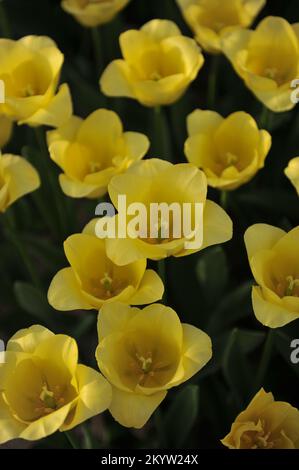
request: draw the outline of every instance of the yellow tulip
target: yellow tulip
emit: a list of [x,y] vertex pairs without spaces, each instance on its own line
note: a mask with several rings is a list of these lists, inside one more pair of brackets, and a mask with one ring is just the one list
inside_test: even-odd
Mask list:
[[64,431],[71,429],[86,420],[104,411],[110,406],[111,398],[111,387],[101,374],[94,370],[78,363],[78,351],[76,341],[69,336],[61,335],[56,335],[42,326],[35,325],[29,328],[18,331],[8,342],[5,354],[5,363],[0,365],[0,444],[18,437],[27,440],[39,440],[59,430]]
[[120,96],[135,99],[145,106],[153,107],[172,104],[180,98],[197,75],[204,63],[204,59],[200,50],[193,39],[183,36],[175,23],[167,20],[152,20],[144,25],[140,30],[130,30],[120,35],[120,45],[124,60],[114,60],[105,70],[100,80],[101,91],[106,95],[115,97]]
[[149,141],[145,135],[133,132],[124,132],[122,123],[116,113],[103,109],[99,109],[91,114],[84,120],[78,117],[74,116],[63,126],[47,133],[50,156],[63,171],[59,178],[61,188],[66,195],[76,198],[86,197],[91,198],[98,198],[107,192],[107,187],[112,177],[124,171],[135,161],[143,158],[149,148]]
[[105,23],[109,22],[128,4],[130,0],[63,0],[61,4],[62,8],[68,13],[75,17],[76,20],[84,26],[89,27],[95,27]]
[[27,36],[16,41],[7,39],[0,39],[0,79],[5,83],[5,103],[0,105],[0,112],[20,124],[26,123],[32,126],[46,125],[55,126],[62,125],[72,114],[72,104],[68,86],[65,84],[60,87],[57,93],[56,92],[64,57],[52,39],[42,36]]
[[221,38],[226,32],[237,27],[249,27],[265,4],[267,0],[231,0],[227,1],[219,0],[176,0],[182,11],[183,16],[193,32],[197,41],[207,52],[214,53],[221,53]]
[[275,112],[281,112],[289,110],[295,106],[295,102],[292,98],[292,81],[298,78],[299,70],[299,23],[291,25],[285,19],[278,17],[268,17],[260,22],[255,31],[240,29],[231,32],[224,36],[222,43],[223,51],[231,62],[235,70],[244,81],[247,86],[266,107]]
[[266,393],[262,388],[252,400],[245,411],[240,413],[232,425],[230,433],[221,441],[225,446],[231,449],[299,449],[299,411],[288,403],[286,402],[275,401],[272,393]]
[[[118,196],[125,195],[127,199],[127,204],[141,202],[150,214],[150,204],[166,203],[170,206],[176,202],[183,212],[183,204],[189,203],[193,209],[197,203],[203,204],[203,227],[195,221],[190,234],[185,235],[181,229],[181,238],[174,237],[175,231],[171,217],[171,212],[167,221],[162,218],[162,214],[158,224],[169,223],[169,238],[163,238],[162,234],[157,238],[151,238],[150,230],[143,236],[132,237],[131,233],[125,238],[106,238],[107,255],[114,263],[121,266],[143,258],[157,260],[172,256],[179,257],[191,254],[206,247],[227,241],[232,238],[232,221],[223,209],[212,201],[206,199],[207,193],[207,182],[204,173],[191,164],[181,164],[175,165],[159,159],[152,159],[135,164],[125,174],[114,177],[108,188],[109,194],[114,206],[118,209]],[[185,246],[189,235],[194,232],[198,233],[203,228],[203,244],[197,250]],[[127,227],[132,220],[131,216],[123,215],[120,220],[125,220]],[[120,219],[119,214],[115,216],[115,225],[119,225]]]
[[109,409],[113,417],[122,425],[128,427],[140,428],[144,426],[152,414],[166,396],[168,390],[183,383],[203,368],[212,356],[211,340],[207,334],[191,325],[181,323],[177,314],[171,308],[158,304],[151,305],[142,310],[117,303],[104,305],[99,314],[98,325],[99,344],[96,353],[97,362],[101,371],[112,385],[112,401]]
[[40,186],[40,179],[38,174],[32,165],[23,158],[18,156],[8,154],[0,155],[0,212],[5,212],[7,208],[11,205],[18,199],[25,195],[34,191]]
[[95,309],[99,310],[104,304],[117,301],[132,305],[143,305],[152,303],[162,298],[164,290],[163,283],[155,271],[146,268],[146,259],[142,259],[121,267],[112,263],[106,255],[105,240],[97,238],[94,231],[95,220],[86,226],[82,234],[77,234],[69,237],[64,244],[64,251],[71,266],[58,272],[52,281],[48,294],[49,303],[57,310],[64,311],[81,309],[88,310]]
[[259,286],[254,286],[252,290],[252,299],[254,312],[256,317],[262,324],[271,328],[281,327],[299,318],[299,252],[298,248],[299,240],[299,226],[287,233],[280,229],[266,224],[257,224],[250,227],[245,234],[245,243],[248,255],[250,266],[256,282]]
[[12,133],[13,125],[12,121],[5,116],[4,115],[0,115],[0,149],[2,149],[7,144],[11,137]]
[[299,196],[299,157],[296,157],[289,162],[288,166],[285,170],[286,175],[294,186]]
[[187,119],[189,137],[185,144],[185,153],[189,162],[202,169],[207,177],[208,183],[212,187],[224,190],[233,190],[246,183],[264,166],[265,159],[271,147],[271,136],[266,130],[259,131],[258,127],[254,119],[248,114],[244,112],[237,112],[232,114],[225,119],[216,112],[211,111],[195,110]]

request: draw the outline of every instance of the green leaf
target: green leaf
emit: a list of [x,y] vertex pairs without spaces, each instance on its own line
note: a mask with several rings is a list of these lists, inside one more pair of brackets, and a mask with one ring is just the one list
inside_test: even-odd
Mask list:
[[196,275],[201,287],[202,292],[208,305],[215,304],[222,296],[227,284],[229,276],[227,261],[226,255],[222,247],[218,246],[212,248],[201,254],[201,255],[196,267]]
[[298,377],[299,375],[299,364],[293,364],[291,361],[291,357],[290,357],[293,350],[292,351],[291,345],[292,339],[291,339],[284,333],[280,331],[275,331],[275,338],[274,340],[276,349],[283,359],[286,361],[289,366]]
[[225,378],[233,394],[235,403],[240,408],[245,405],[248,400],[252,385],[252,370],[243,348],[241,345],[242,343],[243,336],[239,329],[235,328],[230,334],[223,356],[223,362],[222,367]]
[[242,284],[227,295],[223,299],[212,314],[206,330],[211,334],[216,334],[234,325],[240,320],[252,314],[251,293],[252,285],[252,281],[249,281]]
[[14,291],[18,305],[25,311],[39,320],[48,323],[52,323],[52,316],[54,311],[48,303],[46,295],[41,291],[32,285],[27,283],[21,282],[16,282],[14,285]]
[[196,385],[188,385],[179,392],[178,392],[170,406],[164,420],[165,436],[167,436],[169,447],[174,448],[181,448],[186,442],[191,431],[195,423],[198,414],[199,402],[199,387]]

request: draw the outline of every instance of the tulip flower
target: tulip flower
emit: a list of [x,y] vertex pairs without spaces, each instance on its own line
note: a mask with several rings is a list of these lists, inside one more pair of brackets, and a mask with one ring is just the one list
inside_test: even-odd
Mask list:
[[259,130],[255,120],[248,114],[244,112],[237,112],[232,114],[225,119],[216,112],[210,111],[197,110],[187,117],[189,137],[185,144],[185,153],[188,161],[203,170],[210,186],[223,190],[231,190],[235,189],[251,180],[264,165],[265,159],[271,147],[271,136],[266,130]]
[[295,188],[299,196],[299,157],[296,157],[289,162],[288,166],[285,170],[285,173]]
[[158,304],[154,304],[143,309],[133,308],[117,303],[104,305],[99,314],[98,325],[99,344],[96,353],[99,368],[112,385],[112,400],[109,410],[114,418],[123,426],[138,428],[143,427],[155,410],[165,398],[168,390],[183,383],[203,368],[212,356],[211,341],[208,335],[202,331],[190,325],[181,323],[177,314],[171,308]]
[[187,23],[193,32],[197,41],[207,52],[214,53],[221,53],[221,37],[228,31],[230,31],[237,27],[246,27],[250,26],[265,4],[267,0],[231,0],[227,1],[219,0],[176,0]]
[[17,200],[23,196],[36,190],[40,185],[40,179],[38,173],[32,165],[23,158],[15,155],[6,154],[2,155],[0,153],[0,212],[5,212],[9,206],[10,206]]
[[32,441],[41,439],[59,430],[64,431],[71,429],[108,408],[111,401],[111,387],[101,374],[91,368],[78,363],[78,351],[76,341],[67,335],[56,335],[42,326],[35,325],[19,331],[8,342],[5,354],[5,363],[0,365],[0,443],[19,438]]
[[204,59],[199,48],[193,39],[183,36],[176,24],[170,21],[157,19],[147,23],[139,30],[130,30],[120,35],[120,43],[123,59],[113,61],[105,70],[100,80],[100,85],[103,93],[108,96],[133,98],[145,106],[154,107],[171,104],[177,101],[184,93],[188,87],[195,79],[204,62]]
[[105,23],[109,22],[128,4],[130,0],[63,0],[61,4],[62,8],[68,13],[72,15],[81,24],[86,27],[95,27]]
[[52,39],[44,36],[27,36],[18,40],[0,39],[0,80],[3,80],[5,87],[5,102],[0,105],[0,113],[21,124],[28,124],[33,127],[42,125],[57,126],[61,125],[68,120],[72,112],[72,103],[68,86],[64,83],[57,91],[57,87],[64,57]]
[[299,411],[287,402],[275,401],[272,393],[266,393],[262,388],[252,400],[244,412],[240,413],[232,425],[230,433],[221,441],[223,445],[231,449],[299,449]]
[[91,114],[84,120],[78,117],[74,116],[63,126],[47,133],[50,156],[63,171],[59,178],[61,188],[66,195],[76,198],[86,197],[91,198],[99,198],[105,194],[109,183],[112,177],[125,171],[132,163],[143,158],[147,152],[150,144],[146,136],[135,132],[124,132],[122,123],[117,114],[105,109],[99,109]]
[[290,110],[294,107],[296,103],[292,98],[293,89],[291,88],[293,80],[298,79],[299,69],[299,23],[291,25],[288,21],[280,17],[267,17],[261,21],[254,31],[243,29],[239,29],[226,34],[222,41],[222,45],[223,51],[232,64],[235,70],[244,81],[246,85],[265,106],[272,111],[277,112],[281,112]]
[[271,328],[276,328],[281,327],[299,318],[299,253],[298,249],[299,237],[299,226],[287,233],[279,228],[264,224],[257,224],[250,227],[245,234],[245,243],[251,269],[257,284],[252,290],[252,295],[253,309],[256,317],[262,324]]
[[[127,230],[127,236],[120,238],[107,237],[106,242],[107,256],[116,264],[121,266],[143,258],[158,260],[171,256],[179,257],[191,254],[208,246],[228,241],[232,236],[232,221],[223,209],[213,202],[207,199],[207,182],[204,173],[191,164],[182,164],[174,165],[168,162],[157,159],[151,159],[135,164],[124,174],[113,178],[108,188],[110,197],[115,207],[121,209],[118,205],[119,196],[125,195],[129,205],[138,201],[145,207],[149,216],[151,212],[151,205],[167,203],[168,208],[173,203],[183,212],[184,204],[190,205],[192,218],[188,233],[181,230],[181,224],[185,221],[172,218],[171,210],[168,218],[164,218],[160,213],[156,223],[158,235],[153,238],[149,225],[145,233],[141,233]],[[120,213],[115,216],[115,225],[118,226],[124,223],[128,228],[133,217]],[[203,236],[202,245],[192,248],[188,243],[194,234],[196,239],[201,232]],[[198,204],[203,208],[203,216],[198,218],[197,223],[196,208]],[[164,236],[163,231],[168,232],[168,237]],[[177,230],[181,234],[176,234]]]
[[60,270],[53,279],[49,289],[48,296],[49,303],[56,309],[63,311],[82,309],[87,310],[95,309],[99,310],[104,304],[117,301],[132,305],[142,305],[151,303],[161,299],[164,291],[163,283],[156,272],[146,268],[146,259],[142,259],[121,267],[116,265],[107,257],[105,245],[105,241],[96,237],[94,230],[94,221],[85,228],[83,233],[70,236],[64,243],[64,250],[71,267]]

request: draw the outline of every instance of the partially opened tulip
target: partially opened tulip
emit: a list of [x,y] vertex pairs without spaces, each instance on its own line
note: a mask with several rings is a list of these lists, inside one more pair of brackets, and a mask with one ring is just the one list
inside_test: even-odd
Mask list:
[[123,426],[137,428],[143,427],[155,410],[165,398],[168,390],[185,382],[205,366],[212,356],[211,339],[204,332],[190,325],[181,323],[177,314],[171,308],[158,304],[151,305],[142,310],[115,303],[105,305],[99,313],[98,326],[99,345],[96,351],[96,358],[101,371],[112,385],[112,401],[109,409],[113,417]]
[[172,104],[180,98],[197,75],[204,63],[204,59],[199,48],[193,39],[183,36],[175,23],[167,20],[152,20],[144,25],[140,30],[130,30],[120,35],[120,44],[123,56],[123,60],[116,60],[111,63],[104,72],[100,80],[101,89],[105,95],[116,97],[125,97],[135,99],[145,106],[154,107]]
[[84,26],[89,27],[95,27],[105,23],[109,22],[128,4],[130,0],[63,0],[61,4],[62,8],[67,12],[74,16],[76,20]]
[[235,70],[244,81],[247,86],[262,103],[269,109],[275,112],[280,112],[287,111],[293,108],[296,103],[292,98],[293,89],[291,88],[293,80],[298,79],[299,69],[299,23],[291,25],[286,19],[279,17],[268,17],[263,19],[254,31],[243,29],[239,29],[226,34],[222,41],[223,52],[231,62]]
[[61,188],[66,195],[76,198],[98,198],[106,193],[108,185],[112,177],[125,171],[133,163],[143,158],[149,149],[149,141],[145,135],[134,132],[124,132],[122,122],[116,113],[105,109],[99,109],[91,114],[84,120],[78,117],[74,116],[63,126],[47,133],[50,156],[63,171],[59,178]]
[[227,1],[219,0],[176,0],[186,21],[192,30],[198,43],[208,52],[213,53],[221,53],[221,38],[226,32],[237,27],[249,27],[266,3],[266,0],[231,0]]
[[272,393],[266,393],[262,388],[252,400],[244,412],[240,413],[232,425],[230,433],[221,441],[223,445],[231,449],[299,449],[299,410],[286,402],[275,401]]
[[0,117],[0,149],[3,149],[10,139],[12,134],[13,125],[12,121],[2,114]]
[[299,318],[299,252],[298,248],[299,240],[299,226],[287,233],[279,228],[264,224],[257,224],[250,227],[245,234],[245,242],[251,269],[254,276],[255,280],[258,285],[253,287],[252,292],[253,309],[256,317],[262,324],[271,328],[276,328],[281,327]]
[[18,331],[8,342],[5,354],[5,363],[0,365],[0,443],[19,438],[32,441],[41,439],[57,431],[66,431],[73,428],[88,419],[104,411],[110,406],[111,398],[111,387],[101,374],[91,368],[78,363],[78,351],[76,341],[67,335],[56,335],[42,326],[35,325],[29,328]]
[[295,188],[299,196],[299,157],[296,157],[289,162],[288,166],[285,170],[285,173]]
[[[204,173],[191,164],[182,164],[174,165],[156,158],[134,164],[124,175],[114,177],[109,186],[109,195],[114,205],[120,212],[115,217],[115,224],[119,230],[125,229],[127,236],[114,238],[107,236],[106,245],[108,257],[116,264],[121,266],[143,258],[158,260],[171,256],[179,257],[191,254],[209,246],[228,241],[232,236],[232,221],[223,209],[213,202],[207,199],[207,181]],[[152,209],[160,205],[161,211],[158,215],[157,219],[153,216],[144,231],[139,229],[139,223],[134,224],[134,217],[128,214],[124,214],[119,204],[119,196],[125,196],[127,205],[141,203],[149,217]],[[190,207],[190,219],[183,218],[185,206]],[[162,211],[166,203],[166,212]]]
[[0,105],[0,113],[21,124],[28,124],[33,127],[41,125],[57,126],[62,125],[72,114],[72,103],[68,86],[64,84],[57,90],[59,79],[64,57],[52,39],[42,36],[27,36],[18,40],[0,39],[0,79],[5,83],[5,102]]
[[82,309],[87,310],[95,309],[99,310],[104,304],[117,301],[132,305],[143,305],[152,303],[162,298],[164,290],[163,282],[155,271],[146,268],[147,264],[146,259],[142,259],[121,267],[114,264],[107,256],[105,246],[105,240],[100,239],[95,236],[94,228],[95,220],[85,228],[84,233],[74,235],[68,238],[64,244],[64,249],[70,266],[58,272],[52,281],[48,293],[48,301],[56,310],[65,311]]
[[189,137],[185,144],[185,153],[188,161],[203,170],[210,186],[223,190],[233,190],[246,183],[253,178],[258,171],[264,166],[265,159],[271,147],[271,136],[266,130],[259,130],[254,119],[248,114],[244,112],[236,112],[225,118],[213,111],[195,110],[187,119]]
[[15,155],[6,154],[2,155],[0,153],[0,212],[5,212],[9,206],[10,206],[17,200],[23,196],[36,190],[40,185],[40,179],[38,173],[32,165],[23,158]]

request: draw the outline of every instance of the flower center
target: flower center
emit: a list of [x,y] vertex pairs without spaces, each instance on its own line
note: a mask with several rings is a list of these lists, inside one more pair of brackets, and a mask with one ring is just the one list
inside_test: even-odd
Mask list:
[[36,93],[33,86],[31,84],[27,84],[21,91],[21,95],[25,98],[27,97],[31,97],[35,95],[36,95]]
[[65,404],[65,400],[62,396],[62,388],[58,385],[54,387],[54,391],[50,391],[48,384],[45,382],[42,387],[42,390],[37,400],[37,406],[34,411],[40,416],[44,416],[49,414],[63,406]]
[[154,81],[158,81],[162,78],[161,74],[157,71],[153,71],[155,72],[152,72],[149,78],[149,79]]
[[299,279],[294,279],[293,276],[288,276],[286,279],[286,283],[285,296],[294,296],[299,297]]
[[267,67],[266,69],[265,67],[264,73],[265,77],[269,78],[273,80],[275,80],[277,78],[278,74],[278,69],[274,67]]
[[101,285],[102,285],[105,292],[106,296],[111,297],[112,293],[112,286],[113,280],[106,271],[104,274],[104,276],[100,281]]
[[149,356],[145,358],[137,353],[136,354],[137,360],[139,361],[141,369],[144,374],[153,374],[152,369],[153,364],[153,360],[151,355],[149,352]]

